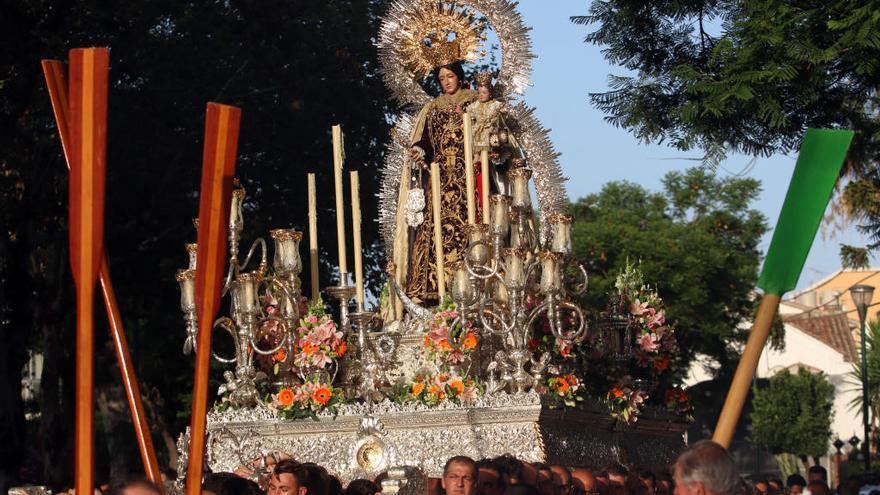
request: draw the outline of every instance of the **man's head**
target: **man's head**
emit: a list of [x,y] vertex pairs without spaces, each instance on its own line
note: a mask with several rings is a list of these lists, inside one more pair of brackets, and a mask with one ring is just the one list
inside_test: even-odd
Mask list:
[[813,465],[808,470],[808,475],[807,479],[809,482],[816,481],[824,481],[827,485],[827,472],[825,468],[819,465]]
[[641,471],[638,475],[638,481],[637,490],[640,495],[654,495],[656,490],[656,477],[652,472],[648,471]]
[[629,472],[627,468],[621,464],[615,462],[606,466],[605,472],[607,473],[608,485],[607,483],[608,493],[612,495],[623,494],[626,489],[627,479]]
[[755,494],[759,495],[770,495],[770,488],[769,484],[767,480],[762,478],[763,479],[758,479],[754,481]]
[[726,450],[717,443],[708,440],[698,442],[680,454],[674,466],[675,495],[735,495],[739,487],[739,475],[735,462]]
[[504,455],[494,459],[494,464],[499,469],[502,479],[507,485],[511,485],[519,483],[521,480],[521,475],[523,467],[521,462],[513,456],[508,455]]
[[784,485],[781,479],[777,478],[772,478],[768,480],[771,493],[775,494],[779,494],[783,493],[784,489]]
[[472,495],[475,490],[478,478],[478,470],[476,462],[468,456],[454,456],[448,460],[444,468],[443,475],[441,482],[443,488],[446,495]]
[[787,478],[786,483],[786,487],[788,495],[800,495],[802,494],[807,484],[805,479],[798,474],[792,474]]
[[571,495],[572,491],[572,478],[571,471],[566,467],[558,465],[551,465],[550,468],[552,472],[553,476],[552,478],[556,494],[557,495]]
[[598,495],[599,491],[598,483],[591,470],[584,468],[575,468],[571,471],[572,479],[572,495]]
[[830,490],[828,486],[824,481],[818,480],[814,480],[809,482],[808,489],[811,495],[830,495]]
[[142,476],[134,476],[111,480],[107,488],[104,493],[108,495],[162,495],[162,490],[154,483],[150,480]]
[[[306,495],[309,491],[308,482],[309,474],[305,467],[300,463],[291,459],[283,459],[276,464],[270,478],[267,495]],[[312,493],[308,495],[316,495]]]
[[506,486],[502,478],[501,469],[491,460],[485,459],[477,462],[478,470],[478,480],[476,490],[477,495],[502,495]]
[[532,463],[537,473],[537,481],[536,486],[541,495],[556,495],[556,489],[553,480],[553,473],[549,465],[544,463]]

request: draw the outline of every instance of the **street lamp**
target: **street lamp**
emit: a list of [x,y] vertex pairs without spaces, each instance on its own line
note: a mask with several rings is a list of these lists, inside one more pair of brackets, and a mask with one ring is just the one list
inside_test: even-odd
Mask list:
[[867,308],[871,303],[874,290],[874,286],[864,285],[855,285],[850,288],[850,294],[858,312],[860,323],[861,351],[861,363],[862,371],[861,375],[863,404],[862,405],[864,433],[864,440],[862,445],[865,465],[865,473],[870,472],[870,442],[868,384],[868,372],[866,342],[866,335],[865,322],[867,314]]

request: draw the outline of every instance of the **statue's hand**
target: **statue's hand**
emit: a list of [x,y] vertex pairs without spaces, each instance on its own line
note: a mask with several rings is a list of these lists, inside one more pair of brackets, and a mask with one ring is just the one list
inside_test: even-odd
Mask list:
[[411,160],[421,168],[426,170],[427,166],[425,160],[425,151],[421,147],[417,146],[410,147],[409,153]]

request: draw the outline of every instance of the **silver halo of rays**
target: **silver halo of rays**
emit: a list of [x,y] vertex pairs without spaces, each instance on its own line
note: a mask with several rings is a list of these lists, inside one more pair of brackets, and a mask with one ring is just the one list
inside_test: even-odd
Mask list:
[[[548,130],[542,126],[535,115],[535,109],[520,102],[514,104],[512,100],[518,98],[530,84],[531,62],[535,57],[531,50],[530,29],[524,25],[521,15],[516,9],[518,2],[507,0],[458,0],[455,4],[483,15],[498,37],[501,54],[501,65],[495,85],[503,91],[500,99],[507,101],[508,113],[516,124],[514,132],[533,175],[540,216],[564,212],[568,203],[565,185],[567,178],[563,176],[558,160],[559,154],[552,145]],[[425,0],[395,0],[390,6],[382,22],[377,43],[380,69],[391,96],[402,108],[391,134],[392,138],[386,147],[386,158],[379,195],[379,221],[386,252],[390,256],[393,251],[399,186],[402,168],[408,164],[408,143],[418,111],[431,99],[412,74],[400,62],[394,49],[401,33],[405,32],[407,12],[421,4]],[[545,243],[549,235],[549,225],[541,221],[540,240]]]

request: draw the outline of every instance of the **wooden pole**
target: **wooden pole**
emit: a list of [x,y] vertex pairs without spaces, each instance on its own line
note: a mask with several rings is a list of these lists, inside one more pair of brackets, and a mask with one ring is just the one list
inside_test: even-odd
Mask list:
[[763,349],[768,338],[770,329],[777,312],[781,296],[773,294],[765,294],[762,299],[752,328],[729,390],[713,435],[713,440],[724,447],[729,448],[746,399]]
[[[105,251],[102,257],[98,278],[109,323],[110,332],[126,396],[128,402],[140,453],[146,476],[156,483],[161,483],[161,477],[149,427],[143,407],[138,385],[128,347],[121,316],[109,272],[108,258]],[[62,62],[57,60],[43,60],[42,65],[67,166],[70,168],[70,140],[68,124],[70,111],[67,84]]]
[[77,332],[76,337],[76,363],[75,444],[74,448],[75,492],[90,495],[94,488],[94,308],[95,285],[103,252],[104,204],[105,198],[107,110],[109,50],[105,48],[72,49],[69,54],[70,66],[70,150],[71,164],[69,195],[69,224],[71,268],[76,285]]
[[214,320],[220,306],[220,295],[225,274],[225,252],[240,121],[240,108],[214,103],[207,104],[202,176],[200,194],[197,263],[195,297],[197,317],[199,325],[193,393],[189,458],[187,469],[186,495],[200,495],[206,441],[207,403],[208,387],[211,353],[211,337]]

